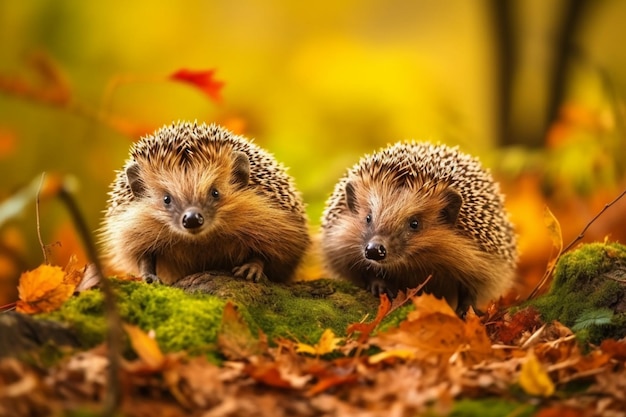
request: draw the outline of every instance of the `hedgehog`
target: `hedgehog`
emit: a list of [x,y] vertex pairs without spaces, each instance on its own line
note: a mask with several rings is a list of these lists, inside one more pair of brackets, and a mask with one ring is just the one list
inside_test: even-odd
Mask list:
[[285,282],[291,278],[310,242],[304,204],[285,168],[269,153],[245,138],[216,125],[179,122],[162,128],[136,142],[130,149],[130,156],[112,184],[100,234],[104,260],[112,269],[141,276],[147,283],[158,282],[170,285],[187,275],[207,271],[225,271],[254,282],[265,278],[275,282]]
[[422,290],[444,299],[462,316],[469,306],[476,307],[503,294],[513,283],[517,259],[516,236],[504,207],[504,198],[489,171],[483,168],[477,159],[445,145],[414,141],[396,143],[362,158],[339,180],[326,204],[322,219],[321,251],[330,275],[347,279],[377,295],[384,293],[393,299],[398,291],[416,287],[428,280]]

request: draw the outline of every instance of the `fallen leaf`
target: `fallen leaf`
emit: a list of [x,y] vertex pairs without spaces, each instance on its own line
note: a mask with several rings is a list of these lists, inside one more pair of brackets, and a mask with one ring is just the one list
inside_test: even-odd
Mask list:
[[313,346],[306,344],[302,343],[298,343],[296,351],[299,353],[308,353],[317,356],[326,354],[331,352],[335,350],[339,347],[339,343],[343,342],[343,338],[336,337],[334,333],[331,329],[326,329],[321,336],[319,342]]
[[370,364],[374,364],[385,361],[391,358],[410,359],[415,357],[415,351],[411,349],[393,349],[375,354],[370,356],[368,361]]
[[323,378],[307,391],[307,395],[312,396],[316,395],[329,389],[330,388],[340,385],[352,384],[358,381],[358,374],[349,374],[347,375],[334,375],[330,377]]
[[300,389],[305,386],[307,382],[312,378],[308,375],[299,375],[292,372],[289,372],[285,366],[281,366],[281,362],[277,362],[262,361],[262,362],[253,364],[251,363],[246,365],[245,370],[246,373],[255,380],[269,386],[281,388],[291,388]]
[[217,341],[219,347],[223,354],[231,360],[246,359],[251,356],[259,354],[267,350],[267,344],[264,342],[265,338],[258,339],[254,337],[248,326],[236,309],[235,305],[229,301],[224,308],[222,319]]
[[74,286],[65,282],[65,272],[58,266],[42,265],[34,270],[23,273],[20,278],[18,288],[19,298],[16,309],[19,313],[34,314],[44,312],[49,312],[57,309],[71,296],[74,290]]
[[165,362],[165,357],[161,351],[155,339],[151,337],[138,327],[133,325],[125,324],[123,324],[124,329],[128,335],[133,349],[142,360],[151,368],[157,370],[162,368]]
[[194,71],[186,69],[181,69],[168,77],[172,80],[189,84],[197,88],[216,102],[221,102],[222,99],[221,94],[221,90],[225,84],[224,82],[215,80],[214,77],[215,69],[200,71]]
[[602,351],[608,353],[614,358],[621,361],[626,361],[626,344],[623,340],[619,341],[612,339],[606,339],[601,342],[600,347]]
[[531,395],[537,396],[548,397],[554,393],[555,389],[554,384],[531,349],[526,358],[526,361],[522,363],[519,379],[519,383],[525,392]]
[[355,332],[359,332],[360,334],[358,340],[359,343],[365,343],[369,337],[372,331],[378,326],[385,316],[389,313],[391,308],[391,304],[387,295],[383,294],[380,297],[380,303],[378,308],[377,315],[373,321],[369,323],[354,323],[349,325],[347,329],[347,334],[350,335]]

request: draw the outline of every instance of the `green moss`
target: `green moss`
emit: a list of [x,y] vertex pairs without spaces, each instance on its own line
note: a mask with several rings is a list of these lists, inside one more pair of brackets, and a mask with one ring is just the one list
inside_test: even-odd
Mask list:
[[[215,297],[190,295],[179,289],[128,281],[112,280],[118,299],[118,308],[124,322],[136,325],[145,330],[154,330],[160,346],[164,351],[195,350],[215,342],[222,312],[225,302]],[[103,296],[99,290],[89,290],[68,301],[59,311],[52,313],[47,317],[70,324],[76,331],[85,347],[90,347],[104,341],[105,327]]]
[[571,328],[575,326],[595,311],[608,308],[615,313],[608,324],[591,324],[583,326],[577,333],[579,339],[596,343],[606,338],[620,338],[626,336],[626,287],[618,282],[623,276],[623,269],[626,264],[626,247],[618,243],[594,243],[583,245],[575,251],[563,255],[556,266],[554,278],[549,293],[529,302],[541,312],[544,321],[557,320]]
[[[330,328],[339,336],[344,336],[348,325],[369,316],[370,321],[375,317],[378,301],[368,293],[342,281],[324,280],[289,284],[257,284],[231,278],[215,276],[209,281],[218,289],[216,295],[199,292],[189,293],[178,288],[112,279],[112,283],[118,298],[118,308],[124,322],[136,325],[145,330],[154,330],[160,346],[166,352],[185,350],[192,353],[211,352],[216,341],[226,300],[232,300],[255,335],[260,328],[271,340],[277,337],[286,337],[308,343],[316,343],[325,329]],[[105,317],[102,293],[98,290],[89,290],[70,300],[58,311],[44,316],[69,324],[75,330],[86,348],[103,342],[105,333]]]
[[534,406],[526,404],[517,403],[502,399],[491,398],[477,400],[473,399],[467,399],[456,402],[452,411],[448,416],[455,417],[468,417],[472,416],[489,417],[514,416],[519,417],[532,416],[536,410]]

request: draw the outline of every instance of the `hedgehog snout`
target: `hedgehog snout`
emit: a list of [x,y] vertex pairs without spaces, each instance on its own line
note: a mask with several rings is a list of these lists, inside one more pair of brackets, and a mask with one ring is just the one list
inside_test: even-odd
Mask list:
[[204,223],[204,218],[202,214],[198,209],[193,208],[187,210],[182,217],[182,224],[185,229],[197,229],[201,227]]
[[377,240],[372,240],[367,243],[365,249],[364,254],[367,259],[375,261],[380,261],[386,258],[387,253],[387,249],[385,247],[383,243]]

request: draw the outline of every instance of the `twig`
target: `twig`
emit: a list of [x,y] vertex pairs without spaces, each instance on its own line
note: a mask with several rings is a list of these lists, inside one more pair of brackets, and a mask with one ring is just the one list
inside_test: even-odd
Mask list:
[[81,237],[88,255],[91,259],[101,282],[105,300],[105,308],[107,320],[108,357],[109,361],[107,386],[108,386],[104,403],[103,416],[114,416],[121,399],[121,393],[119,381],[119,376],[120,362],[119,357],[122,345],[122,332],[121,319],[116,305],[115,296],[110,281],[104,276],[95,245],[92,239],[86,223],[74,199],[67,188],[64,183],[59,192],[58,196],[65,205],[68,210]]
[[585,233],[588,229],[607,209],[613,205],[623,197],[626,195],[626,188],[621,194],[612,201],[604,206],[604,207],[595,217],[591,219],[588,223],[575,239],[563,249],[562,253],[566,252],[576,243],[583,238]]
[[41,249],[42,249],[44,262],[46,264],[48,264],[47,251],[42,239],[41,233],[40,222],[40,195],[43,185],[45,178],[45,172],[43,172],[41,178],[38,190],[37,191],[35,203],[36,205],[36,224],[37,234]]
[[584,238],[584,234],[595,221],[610,207],[626,195],[626,188],[623,192],[612,201],[606,204],[601,211],[596,214],[587,224],[574,240],[571,241],[560,253],[554,261],[551,268],[547,270],[543,277],[526,299],[527,301],[534,298],[540,289],[550,277],[554,270],[559,258],[565,253],[571,249],[577,242]]

